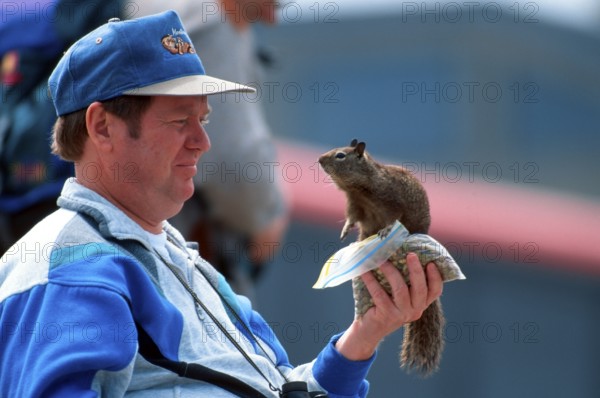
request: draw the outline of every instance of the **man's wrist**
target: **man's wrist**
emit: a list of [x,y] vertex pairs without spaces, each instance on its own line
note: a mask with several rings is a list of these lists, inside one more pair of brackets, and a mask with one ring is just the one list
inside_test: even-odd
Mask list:
[[337,343],[343,334],[339,334],[332,337],[328,344],[321,352],[313,364],[313,375],[318,384],[332,395],[354,397],[360,396],[365,397],[368,390],[368,383],[366,380],[366,376],[376,356],[376,353],[366,360],[358,360],[354,361],[347,358],[338,351],[336,347]]
[[338,340],[335,344],[336,350],[343,356],[349,360],[356,361],[361,361],[370,359],[374,354],[380,341],[381,340],[374,340],[368,336],[361,336],[357,328],[360,321],[355,320],[342,336]]

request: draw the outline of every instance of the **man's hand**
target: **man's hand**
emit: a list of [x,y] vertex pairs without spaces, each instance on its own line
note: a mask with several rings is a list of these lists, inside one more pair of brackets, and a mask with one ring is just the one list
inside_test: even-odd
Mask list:
[[407,257],[407,264],[409,272],[410,287],[406,284],[400,272],[389,262],[384,263],[380,268],[391,285],[391,296],[385,291],[370,272],[366,273],[361,276],[372,298],[375,305],[365,313],[363,317],[354,320],[349,328],[336,344],[336,349],[346,358],[352,360],[365,360],[371,357],[381,340],[407,323],[419,319],[426,308],[441,295],[443,288],[443,279],[434,263],[429,263],[424,271],[416,255],[410,252]]

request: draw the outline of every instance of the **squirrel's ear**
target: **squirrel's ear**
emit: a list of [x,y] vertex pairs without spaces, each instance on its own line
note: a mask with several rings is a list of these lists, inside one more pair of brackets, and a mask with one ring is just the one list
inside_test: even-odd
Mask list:
[[357,144],[354,151],[356,152],[359,158],[363,156],[366,147],[366,143],[365,142],[361,142]]
[[350,144],[350,147],[356,147],[356,146],[358,142],[358,140],[357,139],[353,139]]

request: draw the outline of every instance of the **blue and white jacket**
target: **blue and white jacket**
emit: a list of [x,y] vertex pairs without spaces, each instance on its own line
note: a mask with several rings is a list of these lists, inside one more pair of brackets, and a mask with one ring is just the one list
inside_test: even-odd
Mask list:
[[[164,228],[167,237],[163,248],[157,252],[150,244],[151,237],[137,224],[104,198],[71,179],[65,183],[58,202],[60,209],[42,221],[12,247],[0,260],[0,397],[232,397],[230,393],[212,385],[181,377],[163,368],[151,364],[139,355],[136,323],[150,336],[165,357],[172,360],[198,363],[238,378],[269,396],[277,395],[223,335],[203,310],[197,308],[190,294],[177,279],[161,258],[175,266],[195,292],[272,382],[279,387],[284,381],[273,363],[291,380],[306,380],[311,390],[327,390],[330,397],[365,397],[369,388],[365,378],[373,359],[358,362],[346,360],[334,349],[335,337],[313,362],[293,368],[290,364],[286,353],[270,327],[243,296],[236,296],[222,277],[192,249],[187,247],[181,235],[165,221]],[[260,339],[265,354],[245,334],[225,307],[221,298],[208,284],[210,280]],[[128,247],[141,247],[147,261],[142,262]],[[202,269],[206,277],[195,268],[195,263]],[[114,242],[130,242],[126,246]]]

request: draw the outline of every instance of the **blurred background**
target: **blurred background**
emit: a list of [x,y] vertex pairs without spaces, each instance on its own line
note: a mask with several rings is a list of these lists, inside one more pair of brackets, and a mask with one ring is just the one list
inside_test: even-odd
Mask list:
[[[225,166],[223,178],[252,182],[277,179],[282,181],[292,218],[283,242],[229,250],[236,263],[248,263],[253,250],[270,260],[256,286],[255,303],[286,348],[294,365],[312,360],[331,337],[349,325],[354,314],[350,284],[323,290],[311,289],[328,257],[357,236],[338,241],[344,221],[345,199],[316,163],[320,153],[348,144],[354,138],[365,141],[372,156],[382,162],[403,165],[415,173],[428,190],[432,216],[431,235],[445,245],[458,262],[468,279],[446,284],[442,300],[448,322],[444,330],[446,349],[439,372],[425,380],[399,369],[398,354],[403,332],[387,337],[370,372],[371,397],[597,397],[600,390],[600,316],[596,306],[600,301],[600,7],[598,0],[477,1],[303,0],[279,2],[275,25],[251,23],[258,57],[263,65],[261,79],[241,82],[257,87],[256,94],[229,94],[220,100],[259,103],[276,138],[278,161],[264,164],[240,159],[233,169]],[[222,1],[239,8],[228,18],[239,34],[249,22],[263,22],[255,2]],[[21,8],[25,16],[47,9],[52,0],[1,3],[4,20]],[[15,86],[18,59],[4,56],[1,70],[3,84]],[[119,8],[116,4],[107,15],[93,10],[108,3],[89,1],[82,15],[103,23]],[[232,56],[234,47],[212,43],[227,65],[246,72]],[[41,80],[34,103],[50,108],[48,126],[54,118],[46,93],[46,82]],[[21,180],[29,174],[14,161],[2,164],[1,175],[17,170]],[[27,201],[9,197],[0,202],[0,215]],[[122,18],[133,17],[150,1],[129,3]],[[26,117],[10,112],[18,123],[42,123],[29,108]],[[151,2],[159,9],[190,6],[191,1]],[[235,158],[233,148],[250,140],[244,135],[221,150]],[[33,170],[36,182],[45,175],[53,183],[60,179],[52,173]],[[215,5],[194,8],[205,12],[219,23]],[[23,148],[32,149],[31,142],[40,142],[42,154],[48,155],[44,140],[23,140]],[[0,35],[0,51],[15,47],[6,36]],[[3,110],[13,92],[2,86]],[[23,38],[26,25],[12,35]],[[0,139],[9,155],[16,151]],[[195,43],[201,55],[208,45]],[[21,57],[41,67],[39,59]],[[76,24],[67,24],[76,39]],[[46,73],[56,62],[49,58]],[[259,141],[257,153],[268,145]],[[57,195],[62,179],[50,196]],[[34,127],[33,134],[47,133]],[[206,24],[209,34],[215,25]]]
[[274,170],[283,178],[291,205],[293,223],[258,289],[257,305],[289,351],[293,364],[311,360],[332,335],[343,330],[353,317],[351,290],[348,284],[325,290],[311,289],[326,258],[344,245],[338,238],[343,222],[344,198],[315,163],[319,154],[358,137],[377,160],[408,166],[428,188],[432,209],[432,235],[447,246],[469,279],[446,284],[444,292],[446,350],[439,373],[425,380],[399,370],[398,355],[402,332],[392,335],[383,344],[369,376],[372,397],[407,396],[442,397],[597,397],[600,390],[600,341],[600,316],[596,306],[600,301],[600,4],[596,1],[471,2],[319,1],[310,0],[283,3],[278,11],[279,23],[273,27],[255,26],[261,56],[268,64],[256,95],[246,98],[262,102],[279,144],[280,161]]

